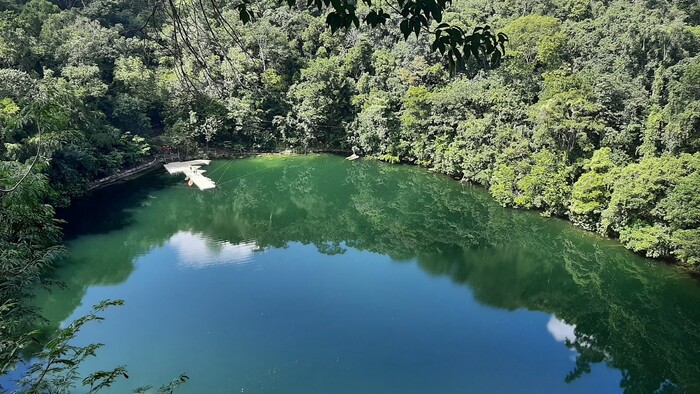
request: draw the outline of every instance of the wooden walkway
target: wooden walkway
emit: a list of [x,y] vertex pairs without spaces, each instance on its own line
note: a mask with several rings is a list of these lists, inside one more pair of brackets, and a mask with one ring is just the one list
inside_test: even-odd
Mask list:
[[211,160],[190,160],[192,161],[179,162],[175,162],[164,164],[165,169],[172,175],[182,173],[194,184],[201,190],[213,189],[216,185],[214,181],[202,175],[207,170],[200,170],[201,166],[210,164]]

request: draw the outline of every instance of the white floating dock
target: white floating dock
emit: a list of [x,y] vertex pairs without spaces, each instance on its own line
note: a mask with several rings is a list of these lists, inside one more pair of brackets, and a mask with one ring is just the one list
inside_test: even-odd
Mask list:
[[191,160],[193,161],[179,162],[174,162],[163,165],[170,175],[182,173],[194,184],[201,190],[211,189],[215,187],[215,182],[201,174],[206,173],[206,170],[200,170],[201,166],[210,164],[211,160]]

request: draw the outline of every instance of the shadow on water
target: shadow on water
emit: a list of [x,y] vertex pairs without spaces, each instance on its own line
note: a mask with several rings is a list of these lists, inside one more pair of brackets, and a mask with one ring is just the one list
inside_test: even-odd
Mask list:
[[253,241],[260,248],[282,248],[292,242],[315,245],[319,252],[330,255],[344,253],[344,246],[389,255],[395,262],[416,261],[427,274],[448,277],[455,283],[468,287],[480,303],[507,310],[524,309],[551,313],[574,328],[574,338],[567,338],[565,345],[577,351],[576,368],[561,379],[571,382],[591,370],[593,364],[604,363],[623,372],[622,388],[628,392],[653,392],[660,388],[680,388],[680,392],[700,392],[700,289],[697,282],[677,270],[633,255],[615,243],[578,230],[561,221],[543,218],[534,213],[508,210],[497,205],[484,190],[457,183],[418,168],[385,165],[374,162],[348,162],[332,156],[307,156],[288,158],[266,158],[212,163],[211,172],[226,173],[213,193],[198,193],[172,186],[178,181],[154,174],[101,191],[82,202],[70,232],[83,235],[70,241],[71,257],[56,275],[68,285],[66,290],[40,296],[39,302],[54,328],[74,311],[89,286],[120,283],[130,276],[137,257],[167,243],[178,232],[188,232],[235,245]]
[[133,224],[133,209],[143,205],[148,200],[150,195],[155,191],[182,183],[181,177],[165,177],[163,168],[157,168],[137,178],[111,185],[94,191],[83,197],[74,200],[70,207],[58,209],[57,214],[58,218],[65,221],[63,229],[65,239],[69,241],[78,236],[105,233],[124,228]]

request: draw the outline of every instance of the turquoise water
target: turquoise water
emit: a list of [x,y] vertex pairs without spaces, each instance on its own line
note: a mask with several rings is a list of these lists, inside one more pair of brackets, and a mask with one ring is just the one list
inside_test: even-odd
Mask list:
[[613,242],[576,229],[559,220],[542,218],[536,213],[502,209],[484,191],[417,168],[366,161],[349,162],[334,156],[321,156],[269,157],[212,163],[208,171],[220,186],[206,193],[187,187],[181,179],[158,172],[96,193],[65,213],[71,254],[55,274],[68,286],[39,296],[38,302],[55,329],[88,312],[91,306],[104,299],[124,299],[126,305],[105,311],[106,321],[84,328],[75,343],[103,342],[106,346],[82,368],[84,373],[126,364],[130,379],[120,381],[112,392],[125,392],[145,384],[160,385],[185,372],[191,379],[177,393],[316,393],[609,392],[700,391],[700,288],[698,282],[670,267],[631,254]]

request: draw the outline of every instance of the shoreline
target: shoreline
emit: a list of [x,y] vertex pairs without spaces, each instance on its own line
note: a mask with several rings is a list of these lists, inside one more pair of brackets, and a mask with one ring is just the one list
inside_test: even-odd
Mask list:
[[[288,149],[280,151],[246,151],[234,152],[221,149],[216,149],[205,152],[203,151],[196,155],[182,155],[178,154],[160,155],[147,162],[92,182],[83,195],[115,184],[137,178],[155,170],[169,159],[186,160],[197,158],[204,158],[214,160],[230,160],[243,159],[252,157],[318,154],[349,155],[354,153],[350,150],[332,149],[310,150],[301,152]],[[631,253],[678,269],[688,274],[695,279],[700,280],[700,273],[685,265],[671,258],[657,258],[645,256],[626,247],[620,242],[619,238],[605,236],[578,226],[566,217],[554,216],[552,218],[565,221],[568,225],[604,239],[612,240]],[[409,165],[424,168],[427,172],[439,173],[449,177],[453,181],[487,190],[485,186],[468,181],[456,175],[442,172],[413,163],[401,161],[397,163],[388,163],[374,156],[361,156],[360,158],[375,160],[394,165]],[[523,211],[522,208],[504,207],[502,208]],[[536,209],[525,209],[525,211],[542,212]]]
[[202,157],[206,159],[219,160],[231,160],[262,156],[282,156],[286,155],[325,154],[343,155],[352,153],[351,151],[330,149],[326,150],[310,150],[306,152],[299,152],[290,150],[278,151],[248,151],[234,152],[218,149],[208,152],[202,152],[198,155],[185,155],[175,154],[157,155],[150,158],[150,160],[122,170],[119,170],[113,174],[90,182],[89,187],[82,193],[84,194],[144,175],[154,170],[169,161],[178,160],[190,160]]

